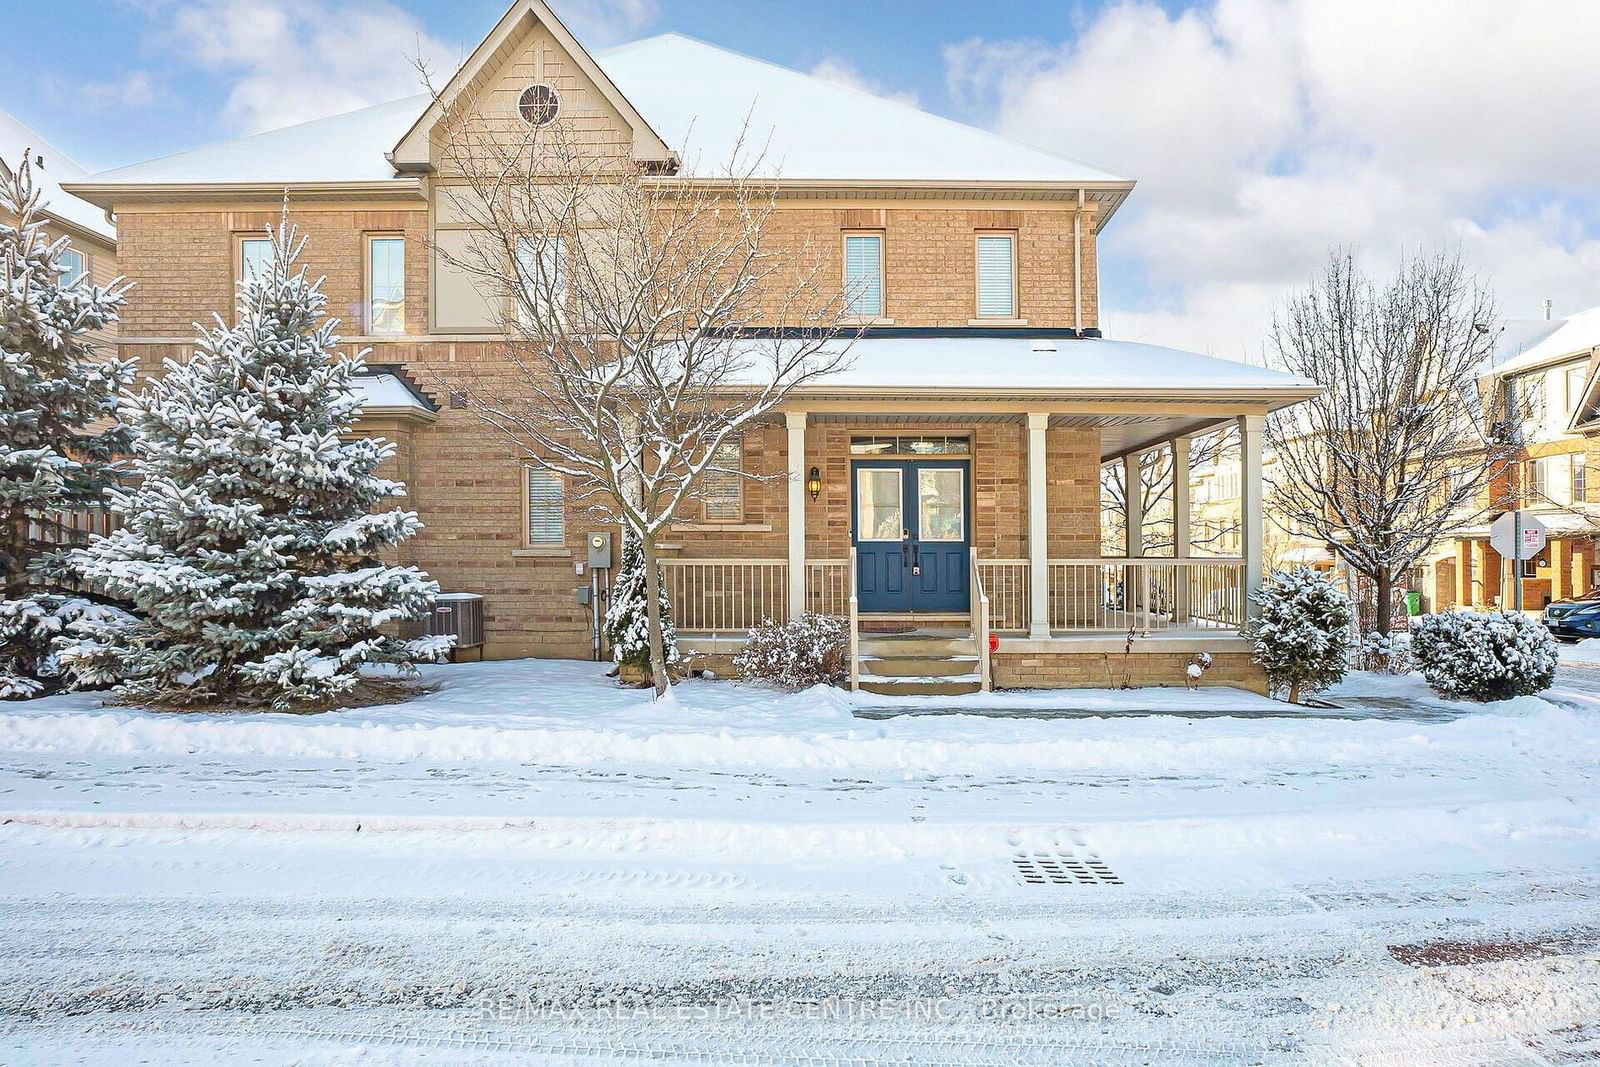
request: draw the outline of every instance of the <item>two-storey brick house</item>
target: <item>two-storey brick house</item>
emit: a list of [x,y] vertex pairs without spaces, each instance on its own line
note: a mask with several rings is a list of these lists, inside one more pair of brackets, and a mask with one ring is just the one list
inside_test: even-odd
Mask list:
[[[663,554],[680,630],[702,654],[725,653],[751,623],[809,609],[854,615],[861,632],[942,625],[957,639],[924,647],[863,644],[862,673],[946,674],[962,681],[922,688],[961,689],[979,660],[997,685],[1102,685],[1130,627],[1138,631],[1132,676],[1176,685],[1195,650],[1214,653],[1212,680],[1261,685],[1236,632],[1261,573],[1260,455],[1264,416],[1315,391],[1304,381],[1240,364],[1101,336],[1096,262],[1100,235],[1133,189],[1133,181],[899,104],[672,34],[590,55],[542,2],[518,0],[442,91],[465,94],[500,121],[564,119],[675,182],[703,181],[746,125],[779,164],[777,234],[820,252],[868,326],[849,369],[796,393],[781,416],[745,435],[738,462],[766,480],[737,480],[675,528]],[[371,346],[376,369],[363,428],[398,441],[397,467],[427,528],[405,551],[449,589],[485,595],[489,656],[590,656],[592,610],[577,602],[589,526],[558,478],[526,466],[472,414],[417,384],[448,379],[513,386],[495,342],[501,312],[440,254],[471,235],[448,201],[453,178],[440,157],[437,102],[425,95],[115,170],[73,184],[73,191],[116,214],[124,271],[138,282],[123,327],[122,349],[150,366],[186,350],[193,321],[228,311],[236,278],[250,265],[285,193],[351,345]],[[1242,552],[1225,557],[1195,555],[1185,537],[1166,559],[1144,559],[1142,537],[1114,559],[1100,554],[1100,468],[1169,447],[1186,470],[1187,438],[1234,421],[1242,431]],[[1001,635],[992,663],[976,640],[987,628]],[[1186,475],[1173,511],[1181,528],[1189,515]]]

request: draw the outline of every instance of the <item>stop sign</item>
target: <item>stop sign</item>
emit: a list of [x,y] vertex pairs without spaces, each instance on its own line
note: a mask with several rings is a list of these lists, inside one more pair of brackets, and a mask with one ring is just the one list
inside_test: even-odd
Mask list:
[[1526,514],[1521,515],[1520,526],[1520,545],[1518,541],[1517,520],[1518,512],[1505,512],[1490,525],[1490,545],[1504,558],[1526,561],[1535,558],[1547,544],[1546,528],[1537,518]]

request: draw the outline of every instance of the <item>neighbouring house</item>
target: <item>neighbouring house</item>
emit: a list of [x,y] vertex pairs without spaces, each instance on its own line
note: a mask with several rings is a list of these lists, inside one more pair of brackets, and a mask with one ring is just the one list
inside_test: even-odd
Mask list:
[[1503,423],[1515,428],[1523,447],[1516,458],[1493,474],[1479,500],[1488,518],[1465,528],[1433,550],[1415,585],[1430,599],[1429,609],[1512,607],[1514,570],[1489,543],[1488,519],[1515,506],[1538,519],[1548,531],[1548,543],[1537,558],[1523,561],[1523,609],[1536,611],[1552,601],[1580,594],[1600,585],[1600,563],[1594,538],[1600,533],[1600,487],[1590,489],[1591,453],[1600,450],[1600,388],[1596,382],[1596,356],[1600,351],[1600,310],[1599,306],[1567,317],[1506,321],[1483,381],[1482,394]]
[[[671,33],[590,55],[543,2],[518,0],[470,55],[444,92],[471,85],[478,105],[513,121],[530,91],[542,102],[527,121],[569,120],[677,181],[709,180],[746,122],[782,167],[776,183],[783,237],[819,252],[866,328],[849,369],[796,394],[781,415],[745,435],[736,461],[765,480],[733,480],[671,533],[664,566],[683,645],[719,665],[753,623],[812,610],[854,617],[862,685],[888,692],[962,692],[984,686],[1103,686],[1112,677],[1178,686],[1197,650],[1214,657],[1206,682],[1264,687],[1238,631],[1262,577],[1261,431],[1267,414],[1317,392],[1308,381],[1239,363],[1101,335],[1097,266],[1100,237],[1133,189],[1134,181],[888,100]],[[434,103],[423,95],[79,179],[69,188],[117,216],[124,271],[137,281],[123,324],[122,351],[151,367],[186,350],[191,322],[229,313],[235,281],[260,253],[285,191],[350,345],[372,347],[365,430],[397,441],[396,467],[427,527],[403,552],[448,589],[485,596],[488,656],[591,656],[594,611],[580,602],[592,524],[557,477],[526,465],[452,396],[428,388],[443,378],[492,381],[501,369],[494,307],[435,252],[469,237],[440,199],[451,182],[433,135]],[[1101,466],[1139,464],[1153,450],[1167,450],[1178,470],[1171,509],[1178,535],[1153,557],[1142,535],[1103,555]],[[1188,441],[1227,426],[1237,428],[1240,476],[1238,538],[1226,555],[1190,537]],[[1127,515],[1124,529],[1145,530],[1141,515]],[[992,657],[984,633],[1000,636]]]

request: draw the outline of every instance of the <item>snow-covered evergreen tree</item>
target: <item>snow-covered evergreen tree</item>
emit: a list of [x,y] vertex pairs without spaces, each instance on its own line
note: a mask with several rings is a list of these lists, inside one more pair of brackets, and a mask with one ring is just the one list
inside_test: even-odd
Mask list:
[[134,365],[97,351],[88,334],[115,324],[126,288],[120,281],[103,288],[85,279],[67,279],[60,257],[70,242],[45,235],[41,203],[32,181],[31,150],[13,165],[6,163],[0,189],[0,458],[0,696],[32,696],[49,687],[56,677],[49,644],[78,615],[81,601],[44,592],[56,559],[48,536],[55,512],[98,501],[112,474],[111,458],[127,447],[127,429],[114,421],[118,392],[133,380]]
[[1536,694],[1552,686],[1559,659],[1554,640],[1540,620],[1515,612],[1447,612],[1415,619],[1411,626],[1411,652],[1425,679],[1434,690],[1448,696],[1464,696],[1486,701]]
[[[649,672],[651,659],[647,610],[647,586],[643,552],[639,540],[631,537],[624,542],[618,573],[612,587],[610,603],[605,616],[605,636],[613,651],[613,659],[619,665]],[[658,566],[657,573],[661,630],[665,662],[671,667],[679,662],[677,639],[664,579]]]
[[1254,643],[1253,657],[1265,670],[1273,688],[1287,688],[1289,701],[1298,702],[1303,693],[1325,688],[1343,677],[1353,642],[1354,607],[1332,581],[1308,567],[1275,572],[1269,582],[1252,597],[1260,611],[1245,628],[1245,636]]
[[378,554],[414,535],[420,524],[414,511],[376,509],[405,489],[374,474],[394,446],[378,438],[342,439],[360,415],[352,380],[362,363],[336,355],[335,320],[325,318],[322,286],[293,265],[305,243],[286,223],[273,234],[273,268],[239,283],[236,325],[203,330],[190,362],[166,362],[164,374],[123,404],[124,417],[135,429],[136,487],[109,493],[112,509],[124,516],[124,527],[73,554],[73,569],[134,606],[140,623],[132,629],[63,645],[62,660],[74,672],[116,671],[123,679],[118,691],[128,699],[183,704],[214,702],[280,706],[335,697],[355,685],[363,664],[392,663],[405,670],[449,646],[436,639],[403,642],[379,629],[425,617],[439,589],[414,567],[385,564]]

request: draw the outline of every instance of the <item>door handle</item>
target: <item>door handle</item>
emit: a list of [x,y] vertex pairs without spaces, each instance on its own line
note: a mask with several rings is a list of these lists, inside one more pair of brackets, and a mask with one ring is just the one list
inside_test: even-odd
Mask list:
[[902,548],[902,562],[903,566],[909,566],[909,545],[903,541]]
[[912,544],[912,574],[920,574],[920,544]]

